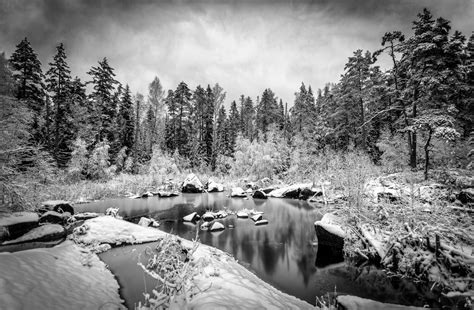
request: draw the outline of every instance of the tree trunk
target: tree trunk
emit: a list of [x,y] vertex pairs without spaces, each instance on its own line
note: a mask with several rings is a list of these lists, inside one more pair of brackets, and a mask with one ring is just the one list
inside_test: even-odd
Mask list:
[[[409,133],[411,135],[410,156],[410,165],[412,169],[416,169],[417,165],[417,153],[416,155],[417,149],[416,151],[417,145],[417,137],[416,132],[417,131],[413,130]],[[415,119],[417,115],[417,102],[416,104],[418,97],[418,90],[415,86],[413,102],[413,113],[412,118]]]
[[427,180],[428,178],[429,159],[429,148],[432,136],[432,130],[430,129],[428,133],[428,138],[426,142],[424,147],[425,155],[424,179]]

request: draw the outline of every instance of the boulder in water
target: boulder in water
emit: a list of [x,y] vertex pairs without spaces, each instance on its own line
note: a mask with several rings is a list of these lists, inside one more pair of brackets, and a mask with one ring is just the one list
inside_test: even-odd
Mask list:
[[268,224],[268,220],[264,219],[262,219],[255,222],[256,227],[257,226],[266,225]]
[[222,184],[218,183],[211,179],[209,179],[207,186],[207,191],[210,192],[223,192],[224,190],[224,186]]
[[314,222],[317,237],[318,239],[318,243],[323,245],[330,246],[335,248],[342,249],[344,244],[344,239],[346,234],[342,227],[342,221],[336,214],[332,213],[325,213],[321,219],[321,220]]
[[215,213],[214,214],[215,218],[224,218],[228,216],[228,213],[225,211],[221,210]]
[[206,212],[201,216],[204,221],[211,221],[215,219],[214,214],[211,212]]
[[200,225],[200,229],[203,230],[208,230],[210,225],[210,222],[204,222]]
[[211,225],[210,230],[211,232],[216,231],[220,231],[225,229],[225,227],[222,223],[218,222],[215,222]]
[[267,199],[267,196],[263,191],[259,190],[258,190],[253,193],[253,198],[256,199]]
[[238,211],[236,214],[238,218],[248,218],[249,214],[245,211]]
[[189,174],[184,181],[182,185],[182,192],[185,193],[202,193],[203,190],[203,186],[201,182],[195,174]]
[[272,191],[268,194],[269,197],[284,198],[296,198],[296,199],[300,198],[300,193],[306,189],[312,190],[311,189],[313,184],[314,183],[298,183],[300,184],[296,184],[279,188]]
[[60,213],[68,212],[72,215],[74,215],[74,210],[72,206],[69,201],[59,200],[50,200],[42,203],[41,207],[37,210],[41,213],[43,213],[49,211],[54,211]]
[[3,242],[3,245],[23,243],[27,242],[38,241],[50,241],[57,240],[66,236],[66,231],[62,225],[56,224],[45,224],[47,225],[40,226],[33,229],[16,239]]
[[255,222],[256,222],[262,219],[262,214],[256,214],[252,216],[251,219]]
[[39,217],[37,213],[33,212],[16,212],[9,215],[0,218],[0,241],[5,239],[8,237],[13,238],[17,238],[38,225]]
[[179,196],[179,193],[168,191],[158,191],[157,194],[160,198],[166,198]]
[[239,187],[234,187],[236,188],[232,188],[231,192],[230,197],[247,197],[247,195],[243,189]]
[[192,213],[188,215],[183,217],[183,221],[187,222],[191,222],[196,221],[199,219],[199,214],[198,216],[197,212],[192,212]]

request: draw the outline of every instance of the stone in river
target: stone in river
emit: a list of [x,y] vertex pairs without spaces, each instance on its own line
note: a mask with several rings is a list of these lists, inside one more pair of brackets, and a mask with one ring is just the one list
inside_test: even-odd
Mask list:
[[74,215],[74,210],[72,206],[69,201],[59,200],[50,200],[42,203],[41,207],[37,210],[42,213],[48,211],[54,211],[60,213],[68,212],[72,215]]
[[211,212],[206,212],[201,216],[204,221],[211,221],[215,219],[213,218],[215,218],[213,213]]
[[249,216],[247,212],[243,211],[238,211],[236,215],[237,215],[238,218],[248,218],[248,216]]
[[7,241],[3,243],[3,245],[14,244],[35,241],[51,241],[56,240],[62,238],[66,236],[66,230],[61,225],[57,224],[45,224],[47,225],[40,226],[33,229],[16,239]]
[[251,219],[255,222],[260,221],[262,218],[262,214],[256,214],[252,216]]
[[268,224],[268,220],[264,219],[261,220],[257,221],[256,220],[255,225],[258,226],[262,225],[266,225]]
[[187,222],[191,222],[195,221],[199,219],[199,215],[198,217],[197,212],[192,212],[192,213],[188,215],[183,217],[183,221]]
[[218,222],[215,222],[211,225],[210,229],[211,233],[213,231],[217,231],[224,230],[225,228],[225,227],[222,223]]

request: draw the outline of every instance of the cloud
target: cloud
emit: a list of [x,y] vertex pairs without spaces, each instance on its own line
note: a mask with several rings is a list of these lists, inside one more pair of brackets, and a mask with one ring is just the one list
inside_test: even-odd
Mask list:
[[190,87],[218,83],[226,89],[228,103],[243,94],[256,98],[268,87],[290,105],[301,82],[312,85],[313,89],[322,88],[326,82],[337,82],[347,60],[355,49],[373,50],[379,47],[381,38],[386,31],[401,30],[410,34],[412,21],[423,7],[431,8],[434,16],[442,16],[453,21],[453,29],[459,29],[468,36],[473,28],[472,20],[473,2],[469,0],[380,1],[376,0],[354,1],[330,0],[281,2],[267,1],[224,2],[210,1],[124,1],[90,0],[76,1],[70,0],[16,1],[0,0],[0,48],[10,54],[21,39],[27,35],[45,67],[51,59],[56,45],[60,42],[65,43],[69,63],[74,74],[87,79],[86,72],[102,58],[107,57],[121,82],[130,84],[132,90],[145,93],[154,76],[158,76],[166,88],[174,89],[180,81],[186,81]]

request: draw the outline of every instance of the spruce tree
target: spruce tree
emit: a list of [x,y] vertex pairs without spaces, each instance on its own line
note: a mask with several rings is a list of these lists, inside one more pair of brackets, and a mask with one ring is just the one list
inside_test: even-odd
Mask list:
[[98,62],[98,67],[92,67],[88,74],[92,77],[92,81],[88,82],[93,84],[93,91],[90,96],[92,100],[94,100],[99,113],[100,123],[98,129],[98,140],[107,139],[110,141],[114,139],[114,125],[116,114],[116,108],[114,105],[113,97],[115,86],[119,82],[114,79],[115,75],[114,70],[108,63],[107,58],[103,58],[103,60]]
[[229,153],[233,156],[234,151],[237,138],[238,135],[240,131],[240,115],[235,101],[231,102],[230,111],[228,118],[229,122],[228,124],[229,130],[229,149],[230,147]]
[[75,133],[73,129],[72,122],[73,117],[72,113],[71,102],[70,86],[71,80],[69,66],[66,61],[66,56],[63,43],[56,46],[56,54],[53,59],[53,62],[49,63],[50,68],[46,73],[46,85],[52,99],[54,107],[54,138],[52,148],[52,153],[59,167],[64,167],[69,159],[70,156],[72,143],[75,137]]
[[135,142],[135,130],[134,109],[130,89],[127,84],[122,95],[121,100],[118,119],[119,136],[120,144],[121,148],[126,147],[127,151],[127,155],[129,155],[133,149]]

